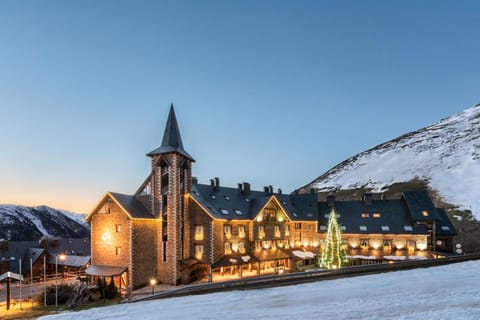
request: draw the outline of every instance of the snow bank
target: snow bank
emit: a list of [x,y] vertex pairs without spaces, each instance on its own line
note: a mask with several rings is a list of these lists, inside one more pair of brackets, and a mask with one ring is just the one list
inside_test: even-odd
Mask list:
[[40,319],[117,319],[219,319],[226,320],[249,319],[333,319],[337,320],[348,319],[388,319],[401,320],[448,319],[477,320],[480,313],[480,287],[477,280],[480,276],[480,261],[471,261],[441,267],[425,268],[374,275],[318,282],[306,284],[258,290],[234,291],[145,302],[118,305],[50,316]]

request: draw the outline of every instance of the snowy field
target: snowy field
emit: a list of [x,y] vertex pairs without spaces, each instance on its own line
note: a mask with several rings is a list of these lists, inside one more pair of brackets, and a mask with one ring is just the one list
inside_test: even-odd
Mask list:
[[136,303],[125,304],[45,317],[40,319],[220,319],[224,320],[253,319],[385,319],[471,319],[480,320],[480,261],[471,261],[463,263],[433,268],[394,272],[384,274],[334,280],[268,289],[244,291],[237,291]]

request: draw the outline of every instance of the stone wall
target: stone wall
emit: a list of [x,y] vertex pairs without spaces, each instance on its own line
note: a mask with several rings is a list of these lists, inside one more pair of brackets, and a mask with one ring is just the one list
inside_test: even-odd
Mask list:
[[132,231],[132,255],[133,259],[132,270],[132,284],[134,288],[149,284],[148,283],[151,278],[157,278],[157,268],[156,264],[157,258],[157,248],[156,235],[157,225],[161,223],[159,220],[139,220],[133,220]]

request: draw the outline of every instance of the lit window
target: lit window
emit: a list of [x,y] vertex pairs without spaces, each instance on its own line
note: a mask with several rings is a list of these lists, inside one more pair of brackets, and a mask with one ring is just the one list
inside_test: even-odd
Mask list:
[[204,246],[200,244],[195,244],[194,247],[194,254],[196,259],[201,260],[202,260],[204,251]]
[[422,211],[422,214],[424,217],[428,217],[429,215],[430,214],[426,211]]
[[361,216],[363,218],[369,218],[369,213],[362,213]]
[[366,239],[360,239],[360,247],[363,249],[368,249],[369,245],[368,240]]
[[265,236],[265,231],[264,226],[258,226],[258,235],[259,239],[263,239]]
[[363,225],[360,226],[360,231],[367,231],[367,226]]
[[405,225],[404,228],[405,231],[413,231],[413,227],[410,225]]
[[229,213],[230,212],[226,209],[221,209],[221,213],[225,215],[228,215]]
[[238,252],[242,254],[245,253],[245,243],[243,242],[239,242],[238,245]]
[[381,214],[377,212],[375,212],[374,214],[373,212],[373,217],[376,218],[380,218],[381,216]]
[[116,247],[115,250],[115,254],[118,255],[116,256],[121,255],[121,247]]
[[390,227],[385,225],[382,225],[381,228],[382,231],[390,231]]
[[243,225],[239,225],[238,228],[238,234],[239,238],[245,238],[246,234],[245,230],[245,226]]
[[231,225],[224,225],[224,233],[226,238],[229,239],[231,238],[232,229]]
[[234,209],[235,214],[238,215],[242,215],[242,211],[237,209]]
[[441,230],[445,231],[449,231],[450,229],[450,227],[448,226],[441,226]]
[[290,234],[290,227],[288,224],[285,229],[285,236],[289,236]]
[[255,241],[255,249],[256,251],[260,251],[262,249],[261,245],[261,241]]
[[224,244],[224,254],[231,254],[232,252],[231,247],[231,243],[228,243],[228,242]]
[[121,225],[120,224],[116,224],[115,227],[116,232],[119,233],[121,232]]
[[203,225],[195,225],[195,231],[194,240],[199,241],[205,240],[204,239],[204,230]]
[[281,236],[280,231],[280,226],[278,225],[274,225],[274,237],[279,238]]
[[327,227],[323,225],[320,226],[320,231],[326,231],[327,229]]
[[301,228],[301,223],[295,223],[294,227],[296,230],[300,230]]

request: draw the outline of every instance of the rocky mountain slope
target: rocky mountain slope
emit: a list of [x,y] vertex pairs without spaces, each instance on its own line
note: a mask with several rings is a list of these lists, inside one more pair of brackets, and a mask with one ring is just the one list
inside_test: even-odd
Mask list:
[[84,215],[66,211],[57,210],[46,206],[30,207],[15,205],[0,205],[0,238],[6,239],[12,241],[32,241],[37,240],[44,236],[50,237],[71,238],[81,238],[89,236],[89,226],[83,220]]
[[366,188],[376,192],[385,192],[392,184],[417,180],[423,180],[446,201],[463,209],[471,210],[476,219],[480,219],[480,104],[460,113],[442,120],[436,124],[411,132],[356,155],[337,165],[302,188],[304,191],[311,188],[316,188],[321,192],[329,191],[335,189],[345,189]]

